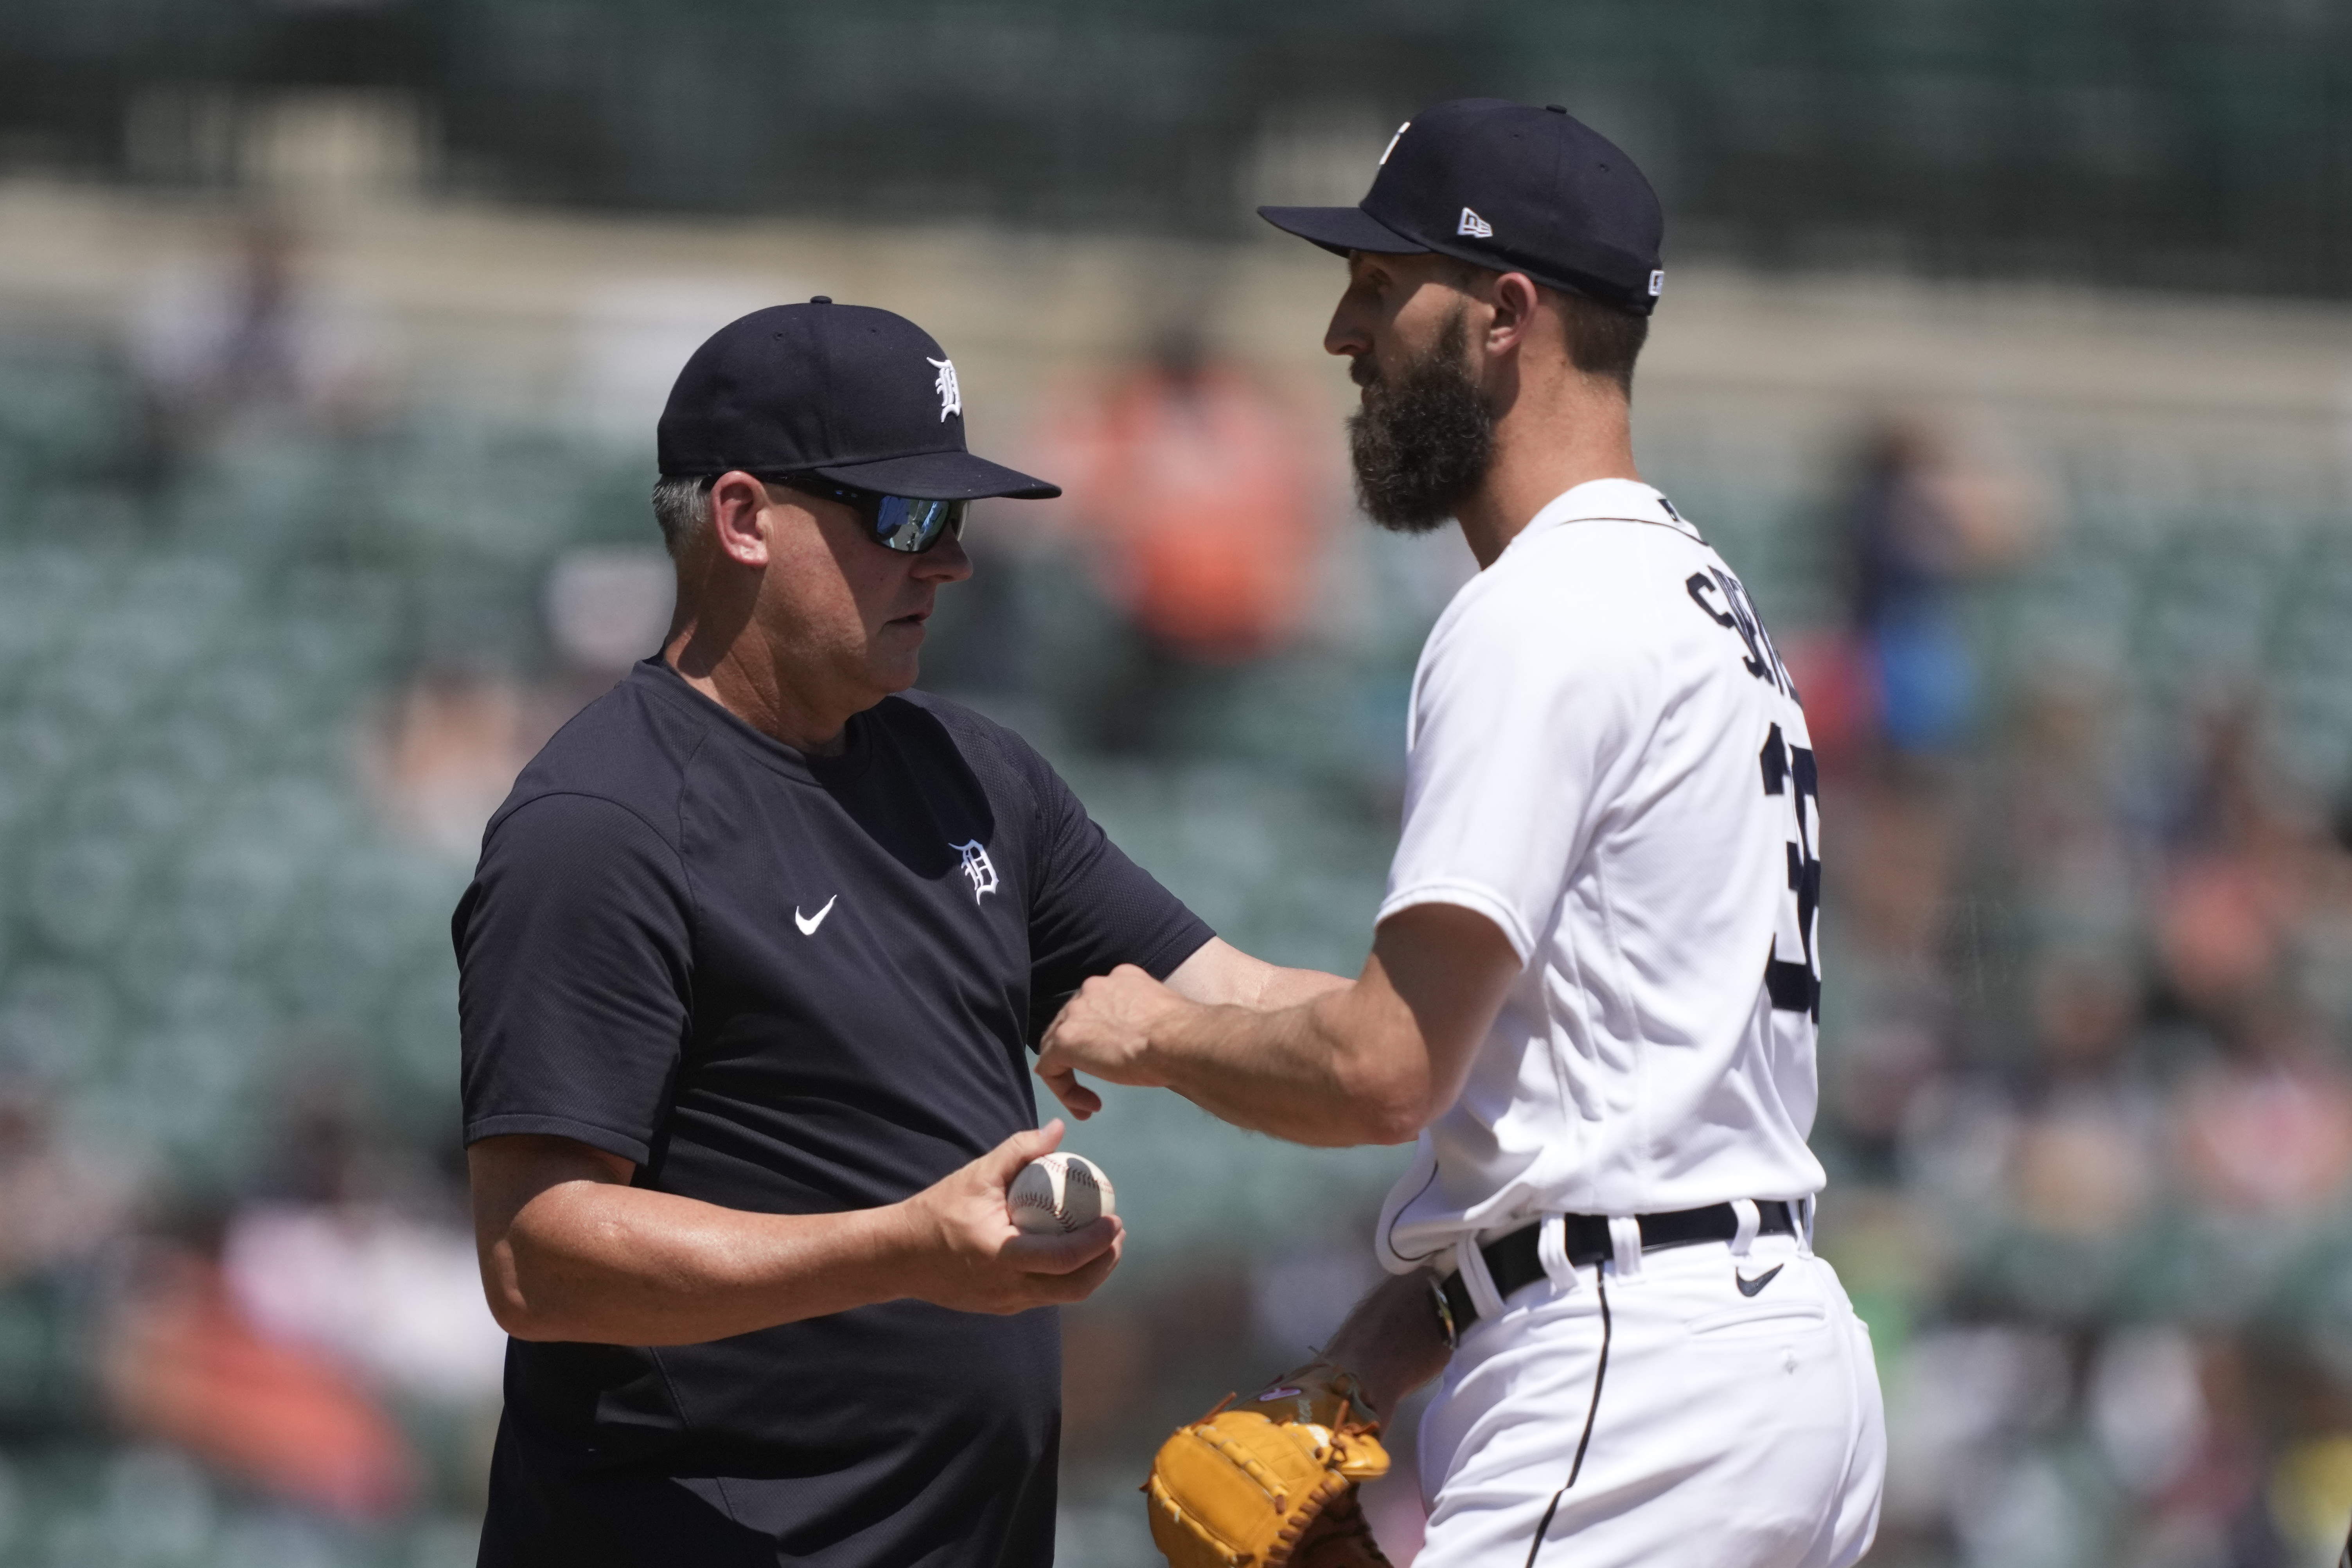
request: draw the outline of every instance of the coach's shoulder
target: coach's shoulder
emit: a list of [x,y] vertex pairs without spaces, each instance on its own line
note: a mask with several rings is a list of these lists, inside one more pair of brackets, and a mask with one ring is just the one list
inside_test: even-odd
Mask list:
[[626,679],[588,704],[563,724],[520,773],[509,794],[488,824],[491,833],[530,802],[554,798],[601,801],[646,821],[667,840],[676,843],[679,800],[692,759],[705,739],[703,728],[684,721],[675,707]]

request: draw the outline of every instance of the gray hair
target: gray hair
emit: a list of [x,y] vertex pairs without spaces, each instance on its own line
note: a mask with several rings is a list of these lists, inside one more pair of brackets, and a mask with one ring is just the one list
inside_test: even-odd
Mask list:
[[682,559],[697,535],[711,522],[710,490],[719,475],[702,476],[664,476],[657,480],[651,492],[651,505],[667,550],[673,559]]

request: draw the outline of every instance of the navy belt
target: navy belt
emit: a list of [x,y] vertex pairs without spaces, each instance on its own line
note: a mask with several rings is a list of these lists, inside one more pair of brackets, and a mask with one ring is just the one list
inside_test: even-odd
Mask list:
[[[1643,1252],[1714,1241],[1735,1240],[1739,1224],[1733,1206],[1727,1203],[1698,1208],[1638,1216]],[[1538,1253],[1539,1221],[1522,1227],[1479,1247],[1501,1299],[1546,1276]],[[1564,1217],[1566,1254],[1572,1267],[1586,1267],[1614,1257],[1608,1217],[1570,1214]],[[1435,1285],[1440,1320],[1450,1345],[1479,1318],[1461,1273],[1455,1271]],[[1776,1200],[1759,1202],[1759,1235],[1796,1235],[1795,1216],[1791,1204]]]

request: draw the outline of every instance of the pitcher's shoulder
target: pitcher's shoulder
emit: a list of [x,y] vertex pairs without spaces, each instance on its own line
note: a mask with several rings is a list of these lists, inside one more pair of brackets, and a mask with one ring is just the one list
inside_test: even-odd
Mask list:
[[1721,563],[1706,544],[1667,525],[1627,521],[1585,520],[1556,527],[1507,553],[1456,597],[1433,634],[1433,642],[1452,635],[1605,644],[1673,637],[1682,617],[1691,615],[1687,582],[1695,573],[1704,576]]

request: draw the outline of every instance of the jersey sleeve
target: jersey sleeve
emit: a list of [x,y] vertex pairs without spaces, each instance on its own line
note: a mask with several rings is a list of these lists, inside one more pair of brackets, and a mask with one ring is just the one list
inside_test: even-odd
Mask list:
[[492,825],[477,874],[452,919],[459,976],[464,1137],[467,1142],[510,1133],[569,1137],[640,1164],[646,1163],[680,1058],[688,1027],[691,976],[691,901],[681,862],[673,849],[646,820],[614,802],[565,793],[528,801]]
[[1213,931],[1160,882],[1119,850],[1055,771],[1033,752],[1024,760],[1040,814],[1036,891],[1030,913],[1033,1038],[1085,979],[1130,963],[1162,980],[1213,937]]
[[1612,607],[1590,603],[1555,604],[1521,590],[1493,595],[1439,626],[1417,678],[1407,763],[1403,821],[1379,920],[1416,905],[1445,903],[1471,910],[1494,921],[1526,964],[1591,833],[1595,812],[1652,686],[1637,638],[1617,635]]

